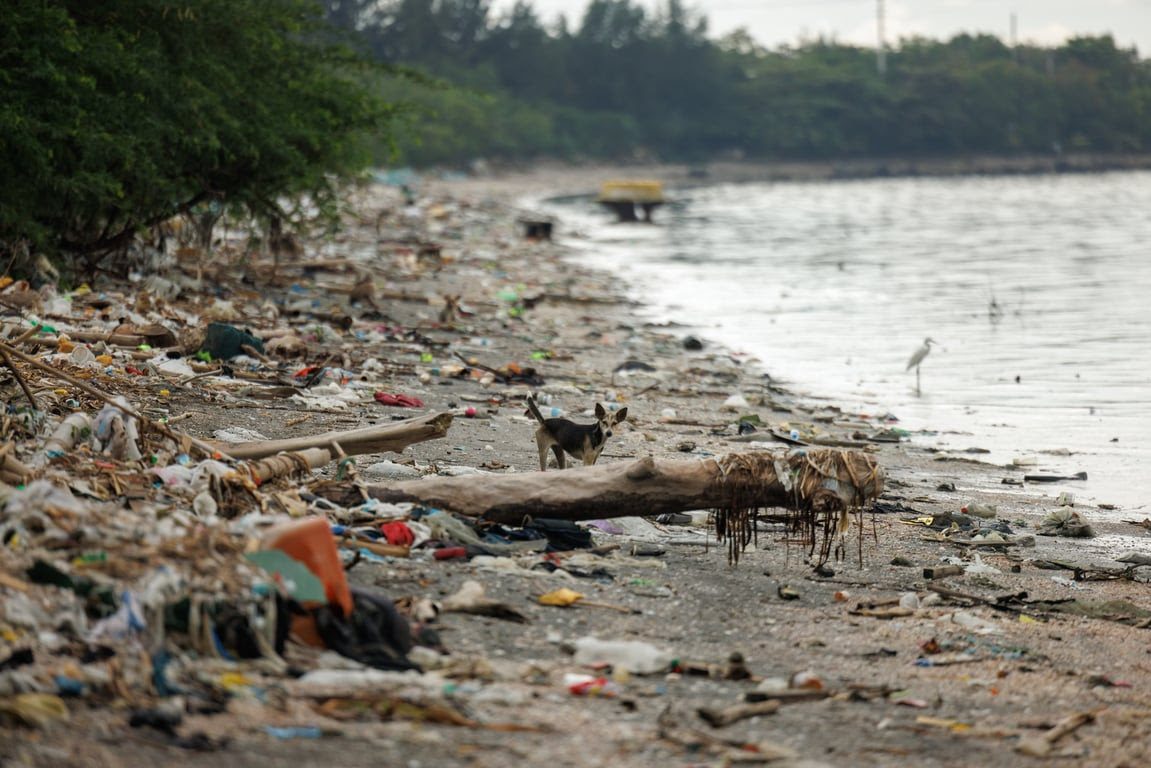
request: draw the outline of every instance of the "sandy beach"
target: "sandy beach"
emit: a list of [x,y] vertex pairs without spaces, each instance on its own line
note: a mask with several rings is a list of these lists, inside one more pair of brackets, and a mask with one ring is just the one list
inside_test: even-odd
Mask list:
[[[430,623],[441,648],[417,654],[423,673],[352,672],[324,696],[307,691],[293,675],[274,675],[253,661],[185,668],[202,683],[234,673],[250,681],[226,700],[226,716],[186,710],[175,732],[127,725],[125,713],[159,698],[147,690],[70,707],[70,722],[42,730],[7,728],[0,738],[3,765],[147,766],[177,760],[186,765],[627,766],[768,763],[784,766],[1041,766],[1056,758],[1105,766],[1142,765],[1151,742],[1150,603],[1140,569],[1084,548],[1084,539],[1042,535],[1041,526],[1058,509],[1093,526],[1095,534],[1145,538],[1147,526],[1097,520],[1092,509],[1060,503],[1076,483],[1024,481],[1043,468],[982,464],[977,455],[944,455],[878,414],[850,413],[779,388],[765,362],[744,358],[676,326],[644,324],[613,277],[576,264],[559,221],[554,242],[524,238],[528,202],[544,194],[593,193],[616,169],[541,168],[530,172],[422,182],[417,209],[406,209],[397,189],[376,186],[363,195],[357,219],[334,245],[308,244],[310,257],[355,262],[307,272],[287,266],[274,286],[236,289],[248,302],[242,321],[264,338],[276,326],[314,327],[315,320],[262,316],[259,306],[272,297],[300,298],[353,319],[346,330],[305,343],[306,355],[267,353],[283,372],[318,359],[352,374],[323,406],[255,401],[210,378],[161,396],[163,379],[133,385],[133,402],[182,414],[181,430],[208,440],[221,428],[254,430],[267,439],[304,436],[436,412],[454,414],[447,437],[409,445],[402,453],[357,456],[354,470],[369,489],[434,475],[539,474],[534,422],[524,414],[524,398],[534,392],[546,407],[584,424],[596,403],[627,410],[596,466],[635,461],[704,462],[735,454],[829,449],[861,452],[882,466],[886,486],[876,505],[851,518],[841,556],[819,569],[772,508],[733,563],[706,510],[686,509],[679,519],[618,518],[605,500],[605,519],[589,527],[597,554],[525,555],[434,560],[430,550],[360,562],[347,571],[351,583],[405,604],[448,601],[469,581],[520,618],[444,610]],[[676,662],[647,675],[578,663],[570,652],[588,638],[646,643]],[[644,174],[671,184],[743,179],[737,164],[701,178],[686,168],[644,168]],[[292,644],[285,656],[294,671],[353,665]],[[346,287],[364,272],[372,277],[371,304],[350,302]],[[542,604],[539,597],[564,587],[584,596],[568,608]],[[571,675],[603,677],[597,696],[570,691]],[[419,401],[412,409],[373,400],[375,391]],[[38,666],[49,672],[69,663],[58,653]],[[316,477],[343,480],[342,468],[330,463]],[[6,568],[22,567],[27,553],[9,553]],[[336,699],[361,702],[359,708],[323,706]],[[458,297],[459,313],[444,313],[446,297]],[[803,445],[771,438],[795,430]],[[417,332],[380,338],[381,327]],[[756,430],[740,432],[739,422],[755,416]]]

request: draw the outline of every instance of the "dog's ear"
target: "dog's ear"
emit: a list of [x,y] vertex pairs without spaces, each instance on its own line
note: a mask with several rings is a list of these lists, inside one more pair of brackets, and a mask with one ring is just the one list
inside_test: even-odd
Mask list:
[[595,415],[597,420],[601,420],[605,418],[607,412],[604,408],[601,403],[596,403],[595,408]]
[[615,413],[615,423],[621,423],[626,419],[628,410],[626,406]]

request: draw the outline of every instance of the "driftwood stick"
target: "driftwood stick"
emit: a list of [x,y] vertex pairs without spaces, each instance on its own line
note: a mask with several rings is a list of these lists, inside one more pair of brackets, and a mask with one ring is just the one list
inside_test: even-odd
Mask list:
[[[878,496],[883,486],[883,473],[870,456],[830,449],[802,454],[785,452],[732,455],[696,461],[658,461],[649,456],[635,461],[576,467],[562,471],[456,477],[431,477],[391,484],[369,484],[367,489],[370,496],[386,502],[416,502],[499,523],[519,525],[528,517],[551,517],[575,521],[630,516],[651,516],[684,510],[777,507],[820,512],[853,509]],[[810,469],[821,463],[842,472],[842,477],[828,476]],[[776,476],[777,467],[800,472],[813,471],[810,477]]]
[[[137,349],[143,344],[149,343],[149,338],[141,336],[121,334],[114,334],[110,336],[100,335],[99,338],[87,339],[77,338],[69,332],[68,337],[73,341],[87,342],[92,341],[102,341],[106,344],[120,348],[120,354],[125,354],[136,360],[150,360],[171,351],[182,352],[181,347],[154,347],[145,350]],[[23,338],[19,340],[40,346],[58,349],[61,345],[61,339],[57,337],[45,337],[41,336],[33,339]],[[11,343],[15,345],[18,341],[14,339]],[[85,333],[85,335],[97,335]]]
[[[148,333],[119,333],[108,331],[73,330],[58,332],[75,342],[102,342],[112,346],[132,348],[147,344],[154,346],[157,340],[168,341],[172,340],[172,334],[164,329],[164,332]],[[60,345],[60,338],[56,336],[31,339],[31,337],[44,330],[42,325],[26,332],[11,342],[15,345],[27,341],[36,344],[56,347]],[[154,348],[147,353],[152,356],[159,354],[161,350]],[[164,349],[178,349],[178,347],[164,346]]]
[[762,702],[735,705],[721,709],[707,708],[701,708],[697,710],[697,714],[710,725],[714,728],[725,727],[741,720],[763,715],[774,714],[780,707],[782,703],[778,700],[770,699]]
[[34,410],[40,410],[38,402],[28,385],[24,377],[16,367],[11,358],[5,350],[0,349],[0,356],[2,356],[4,362],[10,370],[20,386],[29,402],[30,407]]
[[232,444],[214,443],[234,459],[246,460],[267,457],[278,453],[300,451],[311,448],[326,448],[335,451],[336,444],[347,455],[387,452],[400,452],[408,445],[446,436],[452,421],[452,413],[433,413],[383,425],[344,431],[334,431],[306,437]]
[[14,457],[8,455],[14,444],[13,440],[0,443],[0,482],[19,484],[25,482],[32,470]]
[[27,481],[32,472],[31,468],[21,462],[12,456],[4,456],[2,464],[0,464],[0,481],[15,484],[23,483]]
[[406,546],[383,544],[365,538],[361,538],[347,534],[339,534],[334,536],[337,547],[344,547],[354,549],[363,549],[378,555],[405,558],[410,556],[410,548]]
[[22,343],[33,336],[41,332],[44,328],[43,324],[38,323],[11,341],[11,345],[17,345]]
[[320,448],[312,448],[295,452],[279,454],[251,462],[247,466],[248,471],[257,482],[262,483],[274,478],[290,476],[295,473],[323,466],[331,461],[331,453],[327,450]]
[[29,591],[32,587],[31,583],[22,580],[16,577],[0,572],[0,586],[23,592]]
[[1017,751],[1030,756],[1041,757],[1049,755],[1056,741],[1084,725],[1094,720],[1098,714],[1105,710],[1106,705],[1092,710],[1071,715],[1058,722],[1055,726],[1040,734],[1023,737],[1016,747]]
[[65,332],[70,339],[87,343],[94,342],[103,342],[113,346],[134,348],[149,342],[150,337],[137,333],[118,333],[91,331],[76,330]]
[[745,701],[751,703],[773,700],[777,701],[781,704],[787,704],[822,700],[831,697],[834,692],[827,689],[799,688],[787,688],[787,689],[767,691],[749,691],[744,694]]

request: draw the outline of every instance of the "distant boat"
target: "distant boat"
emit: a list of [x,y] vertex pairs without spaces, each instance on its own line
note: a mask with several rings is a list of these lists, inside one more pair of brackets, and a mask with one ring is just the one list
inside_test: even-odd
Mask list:
[[646,180],[615,180],[604,182],[601,186],[598,202],[615,213],[620,222],[651,222],[654,209],[665,202],[661,182]]

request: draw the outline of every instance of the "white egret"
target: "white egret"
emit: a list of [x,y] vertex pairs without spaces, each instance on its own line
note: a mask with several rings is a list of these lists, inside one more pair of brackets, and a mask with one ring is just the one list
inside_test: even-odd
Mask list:
[[907,365],[906,370],[910,370],[914,367],[916,371],[917,389],[916,387],[917,396],[920,396],[920,365],[929,353],[931,349],[931,345],[938,343],[929,337],[924,340],[923,345],[912,355]]

